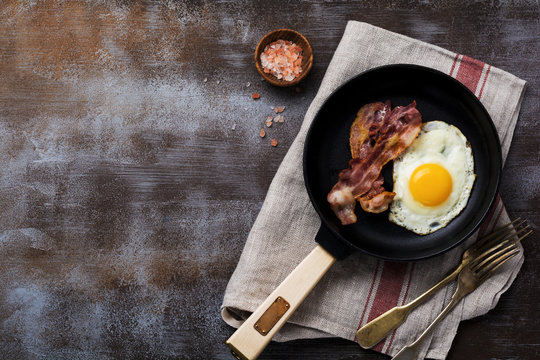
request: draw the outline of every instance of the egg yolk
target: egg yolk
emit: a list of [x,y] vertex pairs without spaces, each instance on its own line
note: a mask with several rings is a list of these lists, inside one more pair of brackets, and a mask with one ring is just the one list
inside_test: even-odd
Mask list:
[[415,200],[426,206],[436,206],[443,203],[449,196],[452,190],[452,177],[446,169],[440,165],[432,163],[428,163],[418,166],[413,172],[409,181],[409,188],[411,193]]

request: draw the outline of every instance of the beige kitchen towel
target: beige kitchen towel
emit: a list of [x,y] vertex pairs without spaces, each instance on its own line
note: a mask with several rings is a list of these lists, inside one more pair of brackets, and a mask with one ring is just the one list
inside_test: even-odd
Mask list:
[[[321,222],[312,206],[305,188],[302,170],[302,152],[307,131],[317,111],[332,91],[352,77],[366,70],[386,64],[406,63],[427,66],[448,74],[465,84],[481,101],[493,119],[501,140],[503,159],[507,156],[524,92],[525,82],[509,73],[469,57],[361,22],[350,21],[328,68],[319,90],[308,110],[301,128],[272,181],[262,208],[251,230],[237,266],[228,284],[221,309],[224,321],[237,328],[316,245],[314,239]],[[274,340],[281,341],[303,338],[338,337],[354,341],[356,329],[392,307],[403,304],[415,298],[441,279],[459,262],[463,250],[475,240],[476,234],[461,246],[436,257],[416,262],[387,262],[357,252],[336,263],[323,278],[280,331]],[[477,291],[465,298],[424,343],[420,358],[445,359],[460,321],[484,314],[495,306],[500,296],[513,282],[523,262],[523,254],[506,263]],[[375,347],[376,351],[393,355],[420,334],[449,301],[456,285],[450,285],[410,314],[406,322]],[[478,232],[486,233],[509,220],[500,197]]]

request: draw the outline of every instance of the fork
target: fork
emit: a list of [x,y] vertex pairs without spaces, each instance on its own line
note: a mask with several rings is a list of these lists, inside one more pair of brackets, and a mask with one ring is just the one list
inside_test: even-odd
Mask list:
[[477,288],[503,264],[518,254],[520,250],[517,246],[517,243],[532,232],[531,230],[516,240],[504,246],[498,245],[493,248],[489,249],[476,258],[470,261],[462,270],[459,274],[456,289],[449,303],[418,338],[414,342],[400,350],[391,360],[413,360],[417,359],[422,341],[436,326],[459,302],[462,298]]
[[461,262],[453,271],[438,283],[421,295],[406,305],[394,307],[362,327],[358,330],[356,335],[358,343],[364,348],[369,348],[375,345],[383,339],[394,329],[404,322],[411,311],[435,294],[435,292],[451,281],[455,279],[462,270],[466,266],[475,258],[479,256],[492,247],[499,247],[519,241],[514,237],[519,235],[529,228],[525,220],[520,222],[520,217],[505,225],[491,233],[479,239],[463,253]]

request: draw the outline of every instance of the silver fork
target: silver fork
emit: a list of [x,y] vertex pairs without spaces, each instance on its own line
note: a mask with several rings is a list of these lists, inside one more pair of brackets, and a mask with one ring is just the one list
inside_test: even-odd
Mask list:
[[507,245],[500,244],[486,251],[476,258],[472,260],[463,268],[458,277],[457,287],[449,303],[420,336],[411,344],[406,346],[395,355],[391,360],[413,360],[417,359],[421,342],[436,326],[459,302],[462,298],[473,291],[480,285],[497,269],[503,264],[519,253],[519,249],[516,244],[533,231],[531,230],[518,238],[517,240],[506,244]]
[[405,305],[394,307],[373,320],[366,324],[358,330],[356,335],[358,343],[364,348],[369,348],[375,345],[383,339],[394,329],[404,322],[411,311],[435,294],[435,292],[456,278],[463,268],[475,258],[479,256],[489,249],[496,246],[500,247],[518,241],[517,238],[529,228],[525,221],[518,218],[513,221],[503,226],[491,233],[479,239],[464,252],[460,264],[448,275],[438,283],[417,298]]

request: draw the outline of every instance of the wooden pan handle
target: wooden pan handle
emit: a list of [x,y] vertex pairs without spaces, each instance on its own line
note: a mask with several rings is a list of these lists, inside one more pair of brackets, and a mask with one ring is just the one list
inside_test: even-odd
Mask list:
[[272,338],[286,322],[309,293],[336,260],[333,256],[318,244],[312,251],[287,277],[236,331],[226,342],[235,357],[242,360],[251,360],[256,359]]

